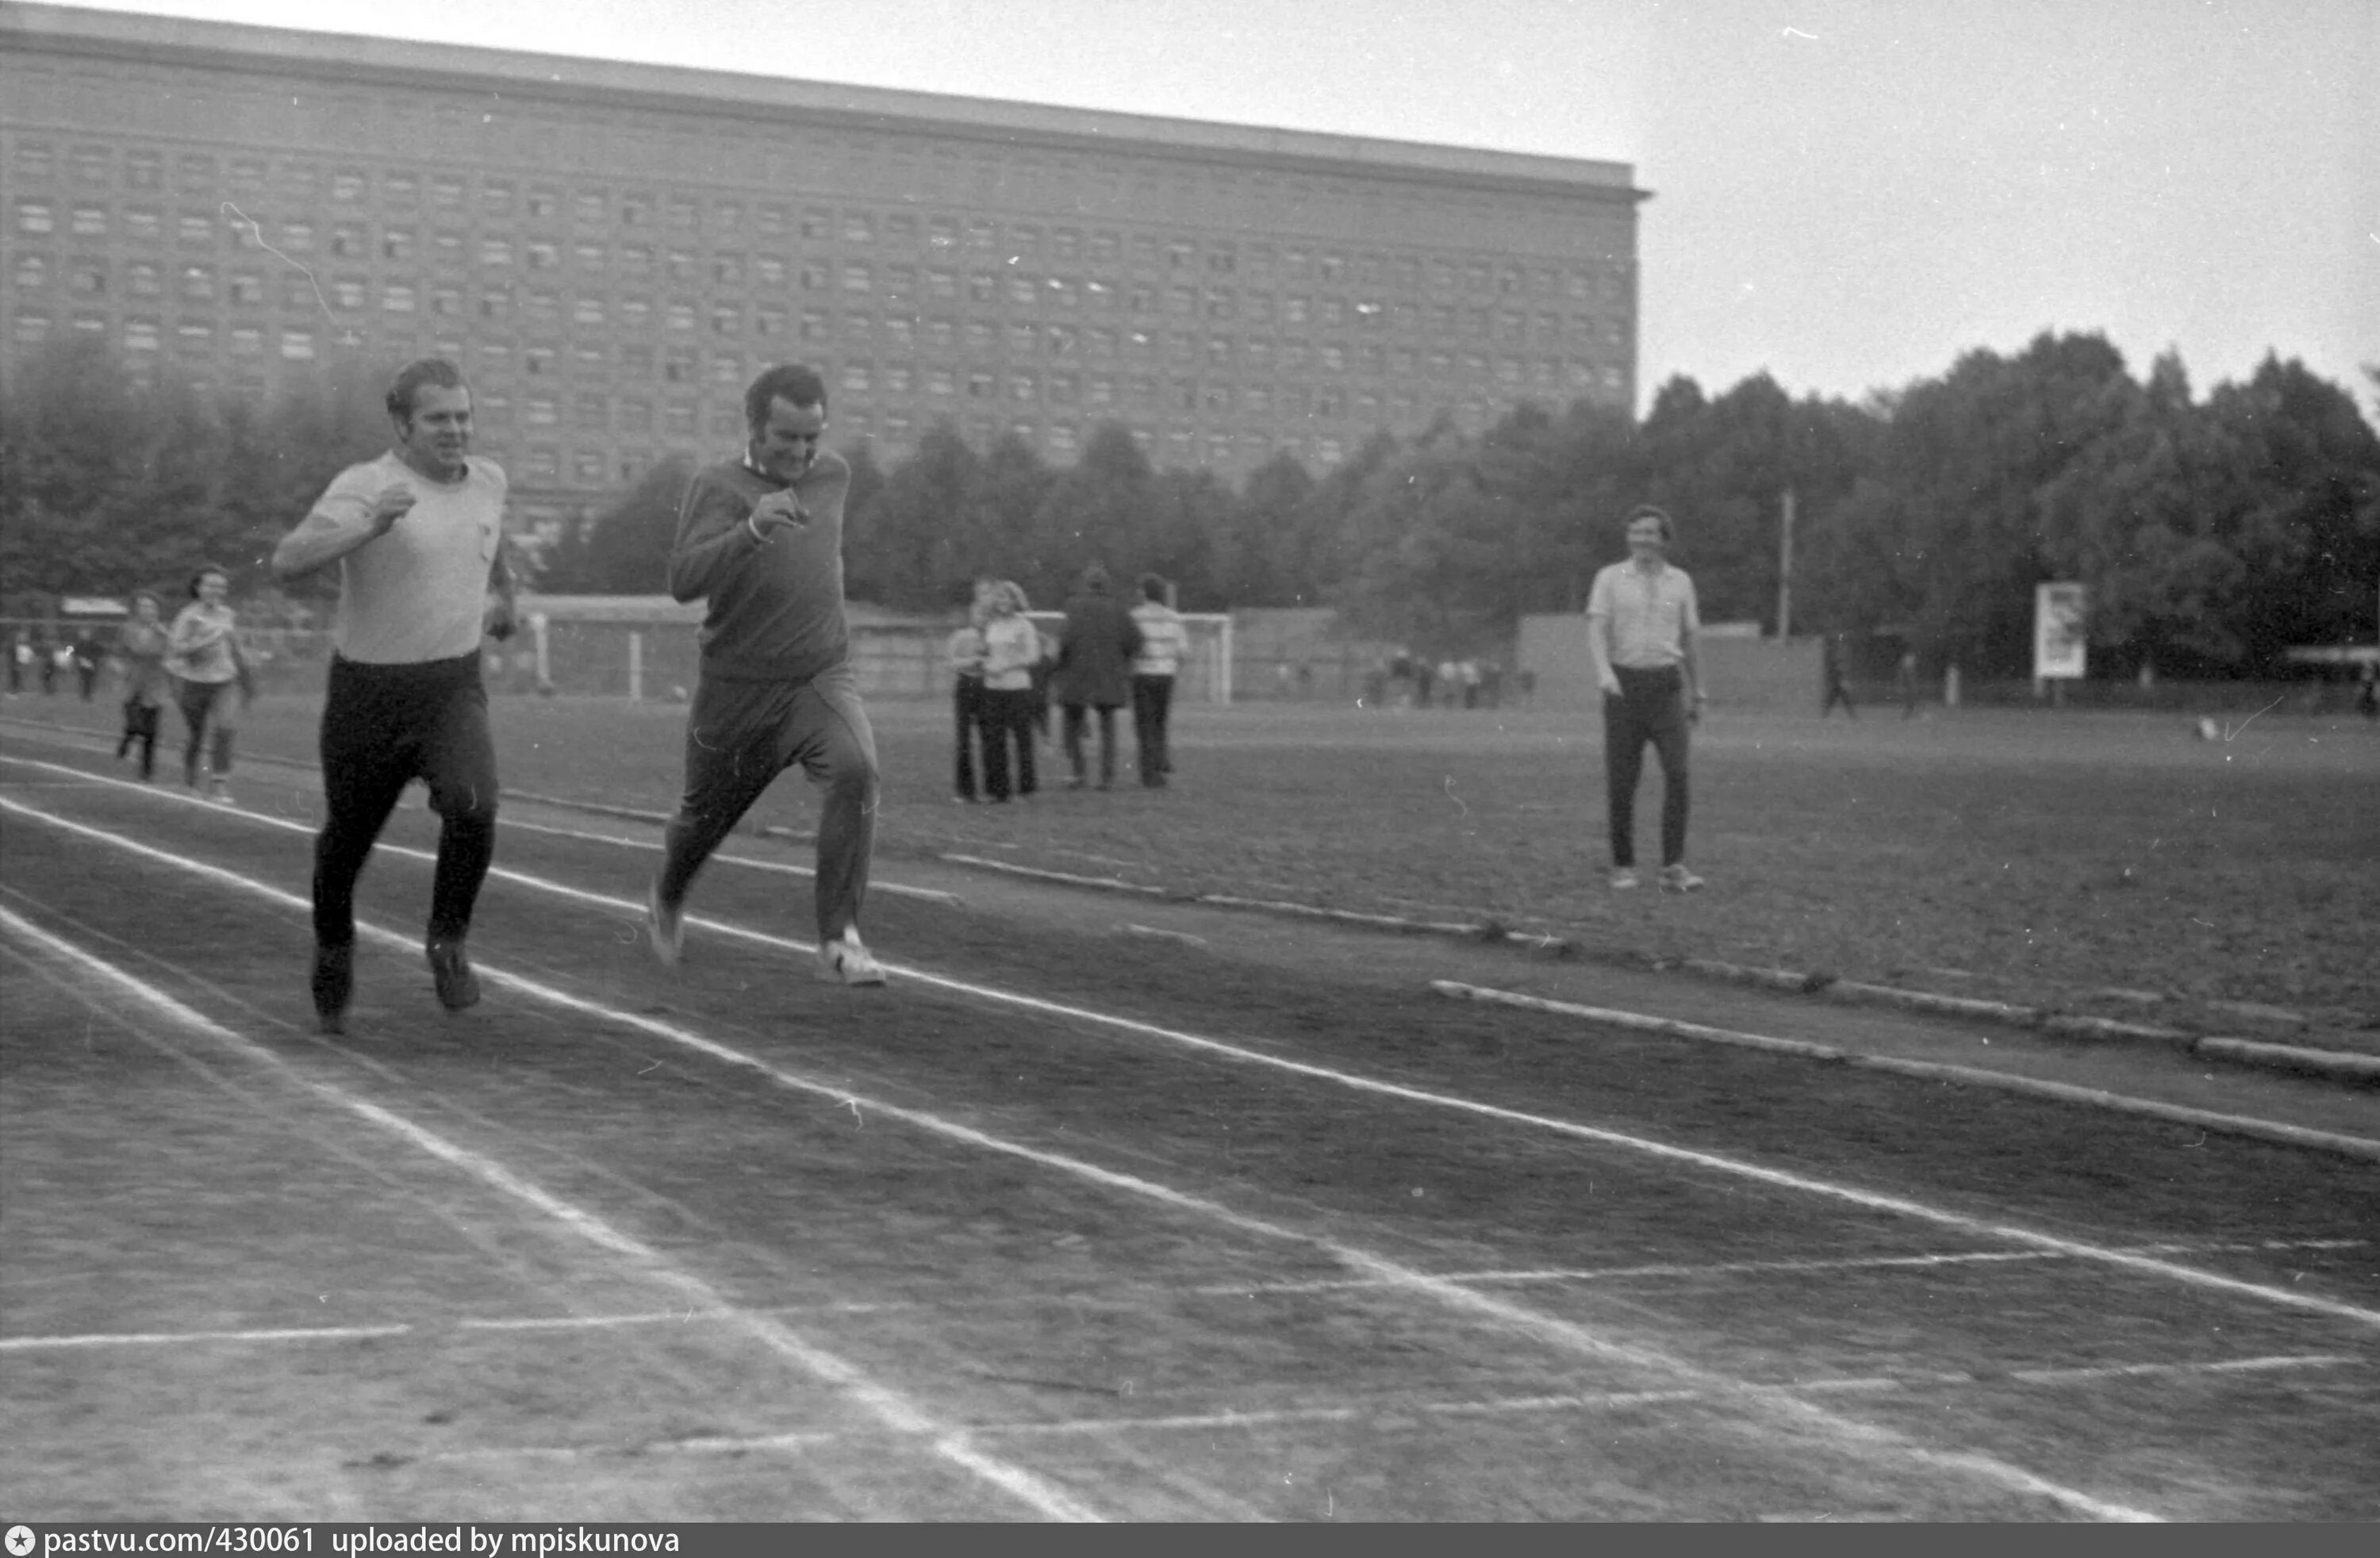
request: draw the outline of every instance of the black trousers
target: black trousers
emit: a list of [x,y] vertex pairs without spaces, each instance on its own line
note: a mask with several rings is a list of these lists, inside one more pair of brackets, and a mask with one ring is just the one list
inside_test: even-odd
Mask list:
[[1064,747],[1075,781],[1081,782],[1086,776],[1086,762],[1083,747],[1087,725],[1086,712],[1096,712],[1099,729],[1100,783],[1104,785],[1112,784],[1116,767],[1115,744],[1115,715],[1118,704],[1098,704],[1087,709],[1085,705],[1070,703],[1062,705],[1062,727]]
[[460,939],[468,930],[477,897],[492,861],[498,796],[496,765],[478,651],[454,659],[408,664],[370,664],[333,658],[319,741],[328,814],[316,846],[312,907],[316,941],[330,947],[354,941],[353,890],[376,840],[408,782],[424,779],[442,822],[428,930],[431,940]]
[[1662,862],[1665,867],[1683,861],[1689,812],[1688,730],[1681,672],[1674,668],[1642,670],[1614,667],[1622,690],[1618,696],[1606,694],[1603,706],[1609,843],[1614,867],[1628,868],[1634,866],[1634,799],[1642,771],[1644,748],[1650,743],[1658,755],[1663,776]]
[[1161,786],[1172,771],[1169,733],[1170,709],[1174,682],[1172,676],[1135,675],[1132,680],[1134,724],[1141,781],[1147,786]]
[[[1041,705],[1039,695],[1029,688],[1011,690],[989,689],[984,692],[984,716],[982,724],[983,763],[986,794],[994,801],[1006,801],[1011,796],[1030,797],[1038,788],[1035,716]],[[1014,786],[1012,792],[1011,748],[1014,753]]]
[[202,754],[213,778],[220,780],[231,773],[234,730],[218,717],[218,711],[225,701],[238,696],[237,683],[203,683],[184,679],[176,682],[176,699],[188,733],[184,756],[185,784],[195,789],[200,782]]
[[155,748],[161,724],[162,710],[158,705],[131,698],[123,704],[124,727],[115,756],[121,760],[137,745],[140,750],[140,773],[144,782],[153,777],[155,762]]
[[960,676],[955,679],[953,696],[955,755],[954,787],[957,796],[971,800],[978,797],[976,751],[979,737],[989,740],[986,730],[988,694],[981,677]]

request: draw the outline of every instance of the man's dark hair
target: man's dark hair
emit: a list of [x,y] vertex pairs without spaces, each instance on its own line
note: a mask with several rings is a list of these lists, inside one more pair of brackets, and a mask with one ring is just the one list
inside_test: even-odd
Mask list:
[[1650,518],[1658,520],[1661,527],[1662,539],[1665,544],[1675,544],[1675,524],[1670,515],[1659,506],[1647,504],[1638,505],[1629,511],[1623,522],[1623,528],[1632,527],[1638,519]]
[[1137,583],[1145,600],[1162,603],[1165,596],[1165,580],[1156,573],[1150,572],[1141,576]]
[[193,600],[199,599],[200,585],[203,579],[211,575],[224,577],[227,587],[231,578],[227,569],[218,565],[209,563],[200,566],[189,577],[187,587],[188,597]]
[[781,397],[798,407],[816,407],[823,413],[828,408],[828,393],[822,378],[814,368],[798,363],[771,366],[753,381],[745,394],[747,430],[757,433],[765,423],[773,402]]
[[385,404],[389,415],[400,423],[409,426],[418,392],[425,385],[445,388],[465,388],[465,383],[459,370],[449,360],[433,357],[417,359],[407,364],[398,371],[386,392]]

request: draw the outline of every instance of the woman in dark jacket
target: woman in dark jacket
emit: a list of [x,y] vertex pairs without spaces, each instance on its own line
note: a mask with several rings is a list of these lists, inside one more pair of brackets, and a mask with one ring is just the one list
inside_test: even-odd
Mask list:
[[1078,592],[1067,602],[1054,691],[1063,712],[1063,740],[1072,773],[1069,788],[1082,788],[1087,780],[1083,745],[1086,709],[1097,710],[1099,728],[1100,789],[1112,788],[1115,770],[1115,712],[1131,700],[1131,663],[1142,646],[1142,634],[1123,603],[1114,596],[1107,571],[1096,562],[1085,569]]

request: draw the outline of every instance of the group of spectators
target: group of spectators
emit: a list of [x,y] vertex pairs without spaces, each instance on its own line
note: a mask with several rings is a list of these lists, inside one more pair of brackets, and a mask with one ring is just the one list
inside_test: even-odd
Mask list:
[[1004,803],[1030,797],[1039,789],[1037,745],[1049,737],[1050,706],[1058,705],[1072,790],[1091,783],[1085,743],[1095,720],[1098,735],[1098,786],[1112,789],[1118,767],[1114,715],[1127,704],[1132,709],[1138,775],[1144,787],[1163,788],[1172,769],[1169,736],[1172,692],[1188,644],[1180,616],[1167,602],[1167,582],[1153,573],[1140,578],[1141,601],[1126,608],[1103,565],[1087,566],[1055,635],[1046,635],[1029,619],[1026,593],[1012,580],[988,576],[976,580],[968,622],[950,638],[947,655],[953,678],[955,801]]
[[[136,754],[142,782],[152,780],[164,705],[170,697],[182,713],[187,734],[183,765],[186,785],[224,804],[232,804],[229,784],[238,712],[254,700],[256,686],[253,670],[237,638],[237,615],[227,603],[228,575],[211,564],[197,571],[188,583],[188,600],[168,626],[163,619],[160,598],[148,590],[138,591],[112,651],[121,677],[123,723],[115,757],[124,761]],[[6,651],[9,695],[21,694],[28,672],[38,674],[44,695],[55,695],[59,676],[71,667],[84,701],[91,701],[109,652],[87,628],[68,643],[54,644],[20,628]]]
[[[1507,695],[1506,672],[1499,661],[1468,658],[1432,663],[1426,657],[1400,648],[1382,660],[1367,678],[1366,701],[1370,706],[1494,708],[1501,706]],[[1534,691],[1534,676],[1524,671],[1520,678],[1523,692]]]

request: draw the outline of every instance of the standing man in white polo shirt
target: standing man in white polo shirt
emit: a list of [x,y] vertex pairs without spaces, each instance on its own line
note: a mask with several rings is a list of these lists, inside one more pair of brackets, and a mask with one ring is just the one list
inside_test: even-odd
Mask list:
[[443,821],[425,949],[440,1003],[451,1012],[474,1004],[480,994],[464,948],[474,906],[492,857],[498,779],[480,660],[482,634],[506,639],[513,632],[515,583],[503,547],[506,476],[494,463],[470,456],[471,396],[455,367],[441,359],[422,359],[400,370],[385,396],[396,444],[386,456],[345,469],[273,556],[275,576],[292,581],[337,562],[342,585],[319,743],[328,814],[315,847],[313,1003],[323,1032],[342,1033],[352,990],[355,882],[407,783],[421,777]]
[[1612,888],[1623,890],[1638,887],[1633,833],[1634,799],[1646,743],[1658,753],[1663,777],[1661,887],[1684,893],[1705,885],[1684,864],[1689,804],[1688,727],[1698,721],[1705,700],[1695,648],[1700,616],[1691,578],[1666,561],[1675,532],[1670,515],[1656,506],[1639,505],[1626,518],[1630,560],[1604,566],[1595,578],[1587,607],[1590,651],[1602,694]]

